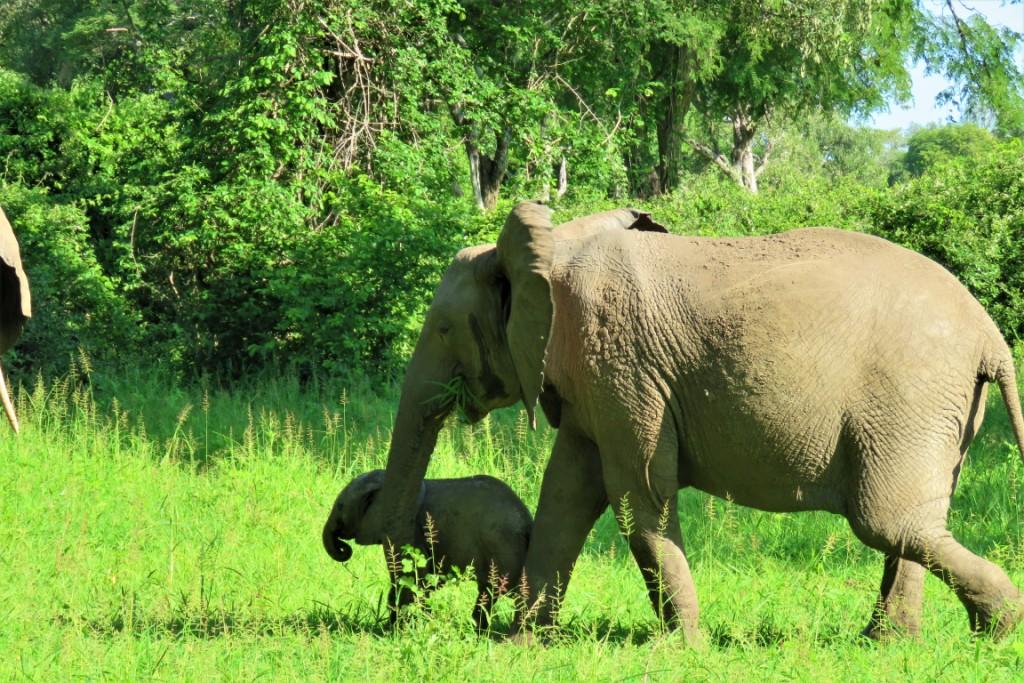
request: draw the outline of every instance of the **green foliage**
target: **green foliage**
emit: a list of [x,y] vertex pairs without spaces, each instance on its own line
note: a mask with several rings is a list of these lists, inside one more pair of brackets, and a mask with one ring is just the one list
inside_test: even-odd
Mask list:
[[877,195],[870,213],[871,223],[879,234],[919,251],[945,265],[971,290],[1000,326],[1010,341],[1024,337],[1024,143],[1014,140],[994,146],[985,154],[955,157],[926,168],[920,176],[893,188],[892,192]]
[[920,176],[931,167],[955,158],[978,159],[992,151],[996,144],[996,138],[986,130],[974,124],[966,123],[961,125],[929,126],[913,131],[907,141],[907,150],[903,158],[897,162],[892,179],[898,181],[910,177]]
[[466,204],[460,213],[426,199],[385,189],[364,175],[347,180],[340,178],[336,187],[336,221],[315,231],[305,231],[287,248],[290,258],[266,274],[265,294],[276,300],[282,316],[269,327],[275,336],[267,339],[262,352],[280,354],[279,361],[298,362],[312,370],[321,367],[333,372],[390,370],[411,351],[422,313],[444,268],[457,249],[483,240],[471,228],[473,222]]
[[762,189],[787,193],[800,184],[821,177],[840,184],[857,184],[874,190],[886,187],[892,166],[898,162],[906,142],[901,132],[874,129],[851,125],[833,117],[811,116],[794,124],[773,127],[767,134],[776,141],[771,163],[766,169],[761,181]]
[[[708,236],[737,236],[769,234],[799,227],[832,226],[864,230],[867,226],[866,206],[872,194],[870,189],[849,181],[839,182],[816,176],[791,175],[787,177],[785,189],[753,195],[715,172],[708,170],[702,174],[684,177],[683,186],[672,195],[643,202],[639,206],[650,212],[674,233]],[[581,208],[566,211],[570,215],[587,212]],[[561,213],[556,218],[561,221],[565,215]]]
[[55,368],[64,367],[83,350],[99,362],[108,362],[139,346],[138,318],[116,286],[116,281],[105,274],[96,259],[89,236],[88,217],[76,205],[57,202],[42,190],[26,188],[17,184],[0,184],[0,204],[17,229],[24,266],[29,275],[33,301],[33,318],[27,326],[23,338],[13,351],[16,368],[42,367]]
[[954,83],[936,98],[941,102],[954,104],[970,119],[992,123],[1003,135],[1024,135],[1024,72],[1021,68],[1018,55],[1022,36],[1011,29],[992,27],[980,16],[961,17],[958,13],[957,3],[947,1],[938,16],[923,12],[917,36],[916,53],[925,59],[931,72],[943,71]]
[[[569,216],[653,198],[648,206],[677,231],[705,234],[759,234],[814,223],[867,229],[887,177],[924,176],[950,158],[988,158],[993,138],[978,127],[938,128],[914,133],[903,162],[892,162],[903,141],[895,134],[849,127],[828,113],[867,112],[905,89],[904,59],[914,50],[939,64],[969,66],[1017,38],[968,24],[969,40],[921,43],[919,33],[933,16],[909,0],[874,0],[870,3],[637,2],[532,0],[524,3],[261,0],[257,2],[98,0],[13,0],[0,7],[0,196],[28,253],[25,258],[37,295],[37,313],[18,352],[20,368],[60,372],[79,344],[99,363],[153,355],[180,372],[237,375],[291,365],[305,378],[355,372],[394,373],[411,346],[423,308],[448,259],[462,246],[495,239],[508,206],[522,198],[550,197]],[[727,151],[741,132],[748,159],[773,160],[757,178],[764,195],[755,200],[733,187],[739,157]],[[469,151],[476,153],[477,181],[488,175],[495,213],[475,212]],[[996,179],[976,173],[965,179],[981,197]],[[564,197],[556,196],[556,172],[564,159],[569,179]],[[995,102],[991,84],[973,92],[971,102]],[[1008,241],[996,260],[1007,262],[1018,249]],[[998,302],[1006,312],[1019,306],[1009,292]],[[91,284],[60,291],[58,283],[83,279]],[[951,268],[973,268],[971,259],[948,259]],[[963,45],[989,47],[959,55]]]

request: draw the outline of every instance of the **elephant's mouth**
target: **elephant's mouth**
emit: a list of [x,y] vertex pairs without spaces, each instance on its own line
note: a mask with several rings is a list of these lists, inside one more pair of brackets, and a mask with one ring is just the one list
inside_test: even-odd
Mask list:
[[470,387],[471,381],[456,367],[450,379],[443,383],[435,382],[438,388],[438,393],[429,400],[429,404],[437,416],[442,418],[454,412],[458,419],[465,423],[473,423],[479,421],[487,413],[480,407],[477,392]]

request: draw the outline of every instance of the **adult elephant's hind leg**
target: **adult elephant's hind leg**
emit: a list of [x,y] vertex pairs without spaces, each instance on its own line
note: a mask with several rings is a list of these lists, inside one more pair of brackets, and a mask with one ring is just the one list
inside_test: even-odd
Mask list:
[[920,626],[923,598],[923,583],[927,571],[922,565],[902,558],[895,554],[886,554],[880,593],[867,626],[861,634],[872,639],[880,640],[895,636],[905,635],[916,637],[920,634]]
[[[949,497],[933,498],[897,507],[875,507],[862,505],[851,519],[854,531],[865,543],[890,555],[921,564],[947,584],[965,606],[973,631],[989,633],[998,638],[1009,633],[1024,617],[1024,598],[1001,568],[964,548],[946,528]],[[951,488],[951,476],[946,495]]]
[[966,550],[947,530],[941,529],[911,544],[909,551],[917,560],[926,564],[932,573],[939,577],[955,592],[967,611],[972,629],[976,632],[989,634],[998,639],[1010,633],[1024,618],[1024,597],[1000,567]]

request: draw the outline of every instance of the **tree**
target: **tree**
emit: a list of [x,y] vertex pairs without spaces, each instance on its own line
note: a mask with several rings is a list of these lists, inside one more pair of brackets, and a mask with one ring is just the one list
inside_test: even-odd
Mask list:
[[766,132],[775,145],[770,168],[762,177],[764,185],[770,185],[774,188],[782,188],[791,180],[801,184],[810,179],[821,178],[833,184],[845,181],[867,188],[885,188],[892,168],[904,154],[906,140],[902,132],[895,130],[882,130],[853,125],[837,116],[810,115],[794,121],[771,127]]
[[955,0],[945,0],[939,14],[921,13],[915,54],[926,61],[928,72],[946,74],[954,83],[938,95],[938,101],[956,105],[968,120],[992,125],[999,133],[1010,136],[1024,134],[1024,76],[1015,58],[1023,36],[1009,29],[990,26],[980,15],[965,16]]
[[[960,104],[969,118],[993,118],[999,130],[1009,134],[1024,129],[1024,80],[1012,57],[1021,36],[1010,30],[993,28],[977,15],[964,19],[957,12],[953,0],[946,0],[944,13],[934,14],[919,0],[810,0],[798,3],[781,1],[721,0],[698,7],[685,2],[672,3],[674,22],[685,29],[676,34],[686,39],[666,42],[667,29],[649,36],[643,50],[652,72],[664,95],[653,103],[657,109],[660,189],[671,189],[680,133],[684,130],[690,147],[752,193],[775,145],[769,133],[772,121],[784,124],[814,113],[843,116],[866,115],[909,96],[908,58],[924,59],[932,71],[943,71],[955,84],[941,98]],[[685,127],[680,124],[681,116],[688,117]]]
[[920,176],[932,167],[954,158],[979,159],[986,155],[996,147],[997,141],[993,135],[976,124],[966,123],[965,124],[923,127],[913,131],[907,141],[906,152],[894,165],[891,181],[898,181]]
[[[813,112],[836,114],[866,113],[882,108],[889,97],[906,97],[910,83],[903,56],[910,49],[916,9],[910,0],[815,0],[799,3],[726,0],[721,7],[728,23],[718,45],[719,67],[712,77],[699,82],[694,102],[690,145],[739,184],[756,194],[760,176],[774,147],[765,127],[773,120],[792,120]],[[729,128],[728,142],[722,146],[722,127]]]

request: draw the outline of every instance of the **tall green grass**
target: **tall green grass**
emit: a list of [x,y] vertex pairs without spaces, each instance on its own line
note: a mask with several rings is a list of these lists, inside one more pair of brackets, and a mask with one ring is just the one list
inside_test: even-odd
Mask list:
[[[881,558],[854,539],[843,519],[823,514],[775,515],[753,511],[689,490],[679,494],[680,515],[699,594],[707,646],[696,651],[658,629],[638,572],[609,512],[598,522],[581,557],[562,612],[562,625],[546,647],[520,648],[474,634],[470,620],[475,588],[462,582],[441,589],[397,631],[382,626],[386,580],[382,549],[359,547],[345,566],[332,562],[320,547],[319,529],[339,488],[357,473],[384,464],[396,397],[393,389],[361,382],[303,387],[284,376],[226,390],[208,385],[186,389],[159,375],[104,377],[83,364],[68,378],[23,386],[16,394],[23,434],[0,438],[0,679],[345,680],[1019,680],[1024,667],[1024,635],[996,644],[969,636],[965,613],[948,588],[928,579],[923,639],[880,646],[859,641],[881,577]],[[1006,567],[1018,585],[1024,585],[1024,533],[1021,522],[1024,472],[998,399],[991,401],[986,427],[974,445],[954,503],[952,527],[962,542]],[[531,433],[520,412],[502,410],[472,428],[455,422],[443,432],[428,475],[436,477],[488,473],[504,478],[533,508],[553,434],[546,428]],[[497,629],[508,627],[510,604],[499,608]]]

